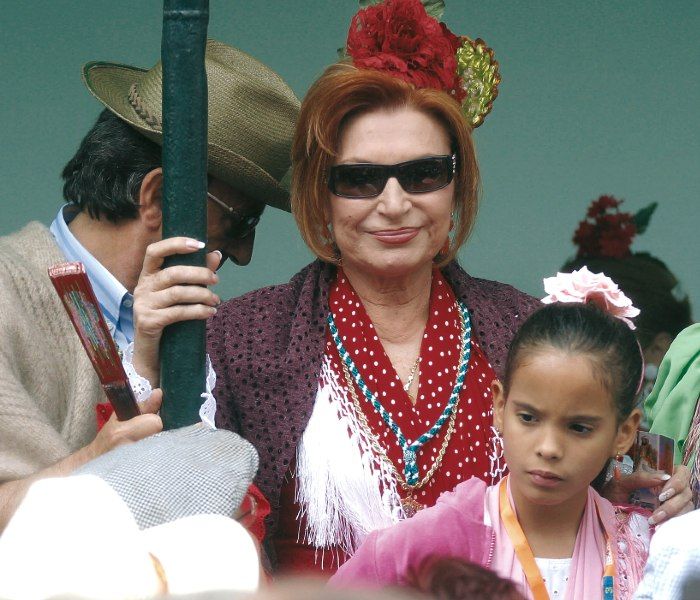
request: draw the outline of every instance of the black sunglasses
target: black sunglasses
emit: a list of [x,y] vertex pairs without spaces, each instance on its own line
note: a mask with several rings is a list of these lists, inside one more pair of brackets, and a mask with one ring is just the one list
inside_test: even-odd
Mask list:
[[350,199],[373,198],[382,193],[390,177],[395,177],[407,193],[416,194],[431,192],[444,188],[453,180],[456,170],[456,154],[449,155],[428,157],[409,161],[393,165],[383,165],[371,163],[345,164],[331,166],[328,181],[328,187],[334,195]]
[[234,239],[241,239],[245,238],[251,234],[259,223],[261,218],[261,214],[255,215],[244,215],[212,194],[207,192],[208,199],[214,202],[227,212],[231,218],[231,224],[227,233],[228,237]]

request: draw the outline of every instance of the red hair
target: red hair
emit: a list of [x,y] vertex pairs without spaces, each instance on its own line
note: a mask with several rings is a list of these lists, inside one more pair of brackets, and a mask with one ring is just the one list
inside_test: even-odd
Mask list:
[[457,156],[457,170],[455,176],[455,226],[453,238],[447,252],[439,255],[439,267],[452,260],[471,232],[477,213],[480,184],[479,172],[470,129],[456,101],[444,92],[431,89],[418,89],[408,83],[381,72],[358,68],[346,63],[331,65],[312,86],[303,100],[292,146],[292,183],[291,200],[292,210],[304,241],[320,259],[330,262],[336,260],[331,232],[329,228],[327,175],[337,155],[337,150],[344,126],[352,116],[377,110],[410,108],[431,116],[443,126],[450,140],[452,150]]

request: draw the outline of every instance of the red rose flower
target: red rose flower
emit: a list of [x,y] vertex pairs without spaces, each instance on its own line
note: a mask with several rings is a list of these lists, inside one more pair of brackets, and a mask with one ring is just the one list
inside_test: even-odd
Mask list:
[[460,45],[460,40],[446,26],[427,14],[420,0],[387,0],[382,3],[362,9],[353,17],[347,39],[347,52],[356,67],[382,71],[412,84],[418,88],[431,88],[445,91],[461,102],[466,93],[461,87],[457,71],[456,52]]
[[633,216],[626,212],[620,212],[619,207],[623,201],[610,196],[605,195],[592,202],[587,211],[587,219],[580,222],[573,238],[573,242],[578,246],[577,258],[623,258],[631,254],[630,247],[637,230]]
[[623,258],[629,254],[629,246],[631,240],[623,236],[617,235],[617,232],[611,231],[606,231],[601,234],[599,244],[600,255],[604,257],[615,258]]

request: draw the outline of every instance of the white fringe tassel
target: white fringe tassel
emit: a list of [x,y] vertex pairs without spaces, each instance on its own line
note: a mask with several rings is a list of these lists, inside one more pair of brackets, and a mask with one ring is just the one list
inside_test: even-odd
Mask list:
[[505,460],[503,448],[503,441],[498,430],[492,425],[491,428],[491,447],[489,456],[490,462],[490,466],[491,486],[497,483],[504,477],[507,467]]
[[301,507],[301,514],[306,517],[306,530],[299,535],[303,540],[322,551],[335,546],[352,555],[369,532],[392,525],[405,517],[400,502],[396,479],[388,466],[371,449],[371,440],[358,423],[353,405],[326,358],[322,367],[319,387],[311,418],[297,449],[296,476],[296,499]]

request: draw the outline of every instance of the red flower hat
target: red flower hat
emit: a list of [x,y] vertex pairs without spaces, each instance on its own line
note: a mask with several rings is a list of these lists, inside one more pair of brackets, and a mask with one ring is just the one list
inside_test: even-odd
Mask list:
[[653,203],[635,214],[620,211],[619,208],[623,201],[608,195],[602,195],[596,200],[592,202],[587,211],[586,219],[580,222],[573,237],[573,241],[578,247],[576,258],[624,258],[631,255],[631,244],[635,236],[645,230],[652,214],[656,208],[657,204]]
[[493,55],[493,51],[480,39],[473,40],[455,35],[445,24],[439,21],[444,7],[443,2],[431,2],[429,13],[421,0],[385,0],[373,4],[359,11],[352,19],[345,51],[357,68],[382,71],[420,88],[431,88],[446,92],[460,104],[466,119],[472,127],[478,127],[490,111],[497,94],[500,80],[499,66]]
[[461,102],[466,95],[457,72],[456,53],[462,42],[446,26],[427,14],[421,0],[386,0],[381,3],[362,9],[353,17],[347,39],[347,54],[352,57],[354,66],[384,71],[419,88],[432,88],[448,92]]

